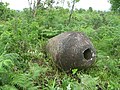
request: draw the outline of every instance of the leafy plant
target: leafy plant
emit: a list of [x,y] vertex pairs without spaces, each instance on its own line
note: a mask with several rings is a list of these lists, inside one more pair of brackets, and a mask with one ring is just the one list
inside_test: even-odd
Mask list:
[[[11,10],[7,8],[7,4],[0,3],[0,60],[0,89],[3,90],[60,90],[102,90],[100,89],[107,90],[118,90],[120,86],[119,78],[120,74],[120,40],[120,21],[119,14],[115,13],[111,11],[107,12],[97,11],[91,10],[74,10],[70,18],[70,24],[69,21],[69,9],[65,9],[61,7],[50,7],[54,4],[50,0],[46,0],[47,3],[41,2],[39,7],[35,8],[35,12],[31,12],[31,9],[25,9],[22,11],[17,11]],[[52,62],[51,58],[46,56],[46,48],[45,50],[47,40],[61,33],[67,31],[76,31],[85,33],[89,37],[96,49],[97,53],[96,63],[92,67],[85,70],[78,71],[78,69],[73,69],[71,74],[67,74],[63,72],[58,71],[54,66]],[[75,0],[76,3],[80,0]],[[49,5],[46,7],[43,5]]]

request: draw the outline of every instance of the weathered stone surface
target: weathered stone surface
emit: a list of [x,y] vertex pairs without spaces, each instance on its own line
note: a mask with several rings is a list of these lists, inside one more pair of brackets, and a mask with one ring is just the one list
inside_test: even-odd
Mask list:
[[95,61],[95,59],[96,53],[94,48],[91,42],[88,37],[83,34],[84,33],[76,32],[66,32],[49,39],[46,47],[47,48],[47,52],[53,57],[53,60],[57,67],[65,71],[68,71],[75,68],[81,69],[90,67]]

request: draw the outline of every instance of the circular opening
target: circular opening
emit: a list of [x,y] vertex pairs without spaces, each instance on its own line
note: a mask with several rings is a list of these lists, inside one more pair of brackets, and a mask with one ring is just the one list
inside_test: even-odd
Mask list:
[[83,53],[85,59],[88,60],[92,58],[92,54],[90,49],[88,49],[90,48],[86,49]]

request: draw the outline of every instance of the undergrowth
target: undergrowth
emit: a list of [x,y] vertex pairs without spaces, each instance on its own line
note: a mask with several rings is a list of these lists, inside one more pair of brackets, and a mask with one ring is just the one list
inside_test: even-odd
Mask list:
[[[62,7],[43,9],[38,9],[35,17],[32,16],[29,9],[25,9],[22,11],[15,11],[8,9],[6,5],[0,4],[3,8],[2,9],[4,13],[1,13],[0,22],[0,90],[119,90],[120,88],[120,17],[118,14],[111,12],[94,11],[86,10],[88,11],[82,10],[75,10],[72,17],[71,21],[68,25],[69,10],[61,8]],[[47,40],[61,33],[67,31],[76,31],[83,32],[88,35],[96,49],[97,54],[96,63],[92,67],[85,70],[78,71],[77,69],[72,70],[71,74],[69,73],[61,72],[53,65],[51,57],[46,57],[45,51],[45,47]]]

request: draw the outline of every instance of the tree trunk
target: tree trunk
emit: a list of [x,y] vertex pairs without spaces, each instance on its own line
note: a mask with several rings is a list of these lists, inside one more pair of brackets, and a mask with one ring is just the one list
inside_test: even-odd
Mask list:
[[37,10],[40,4],[41,0],[37,0]]
[[73,3],[72,8],[70,12],[68,24],[72,21],[71,20],[74,8],[75,4],[75,1],[77,0],[73,0]]

